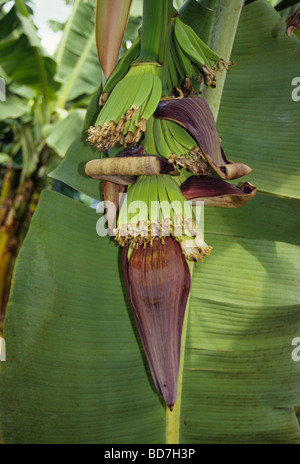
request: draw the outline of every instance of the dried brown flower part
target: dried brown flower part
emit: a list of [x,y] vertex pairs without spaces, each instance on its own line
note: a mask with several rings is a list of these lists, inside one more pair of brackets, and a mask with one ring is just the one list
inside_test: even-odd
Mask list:
[[124,248],[123,257],[123,267],[127,289],[136,323],[145,351],[153,379],[158,392],[162,395],[168,407],[172,410],[176,401],[180,359],[182,331],[186,307],[191,286],[191,278],[189,268],[178,243],[171,237],[167,237],[163,245],[159,240],[154,241],[152,247],[140,248],[133,251],[129,261],[128,259],[129,247]]
[[170,164],[171,162],[174,166],[178,166],[189,171],[198,176],[205,174],[209,175],[210,171],[210,167],[207,162],[201,150],[197,147],[192,147],[188,154],[185,154],[178,156],[175,154],[171,154],[168,160]]
[[137,156],[132,155],[128,156],[120,156],[112,158],[94,159],[85,164],[85,171],[86,175],[92,178],[110,180],[113,182],[125,185],[133,184],[139,176],[152,176],[167,175],[178,176],[179,173],[168,161],[161,157],[156,155],[139,155]]
[[[116,227],[117,217],[119,213],[120,198],[126,191],[126,186],[122,185],[106,180],[104,180],[102,184],[102,191],[104,203],[105,212],[107,219],[108,230],[111,237],[112,236],[115,228]],[[113,204],[115,208],[111,208],[111,204]]]

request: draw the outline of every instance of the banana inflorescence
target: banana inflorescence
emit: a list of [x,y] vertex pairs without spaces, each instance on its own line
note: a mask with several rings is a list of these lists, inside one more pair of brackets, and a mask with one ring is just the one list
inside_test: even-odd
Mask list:
[[250,173],[251,169],[246,164],[229,162],[224,153],[213,115],[205,101],[200,96],[202,85],[215,87],[217,83],[217,71],[228,70],[229,65],[203,42],[190,27],[183,23],[174,11],[171,0],[144,0],[143,21],[141,33],[132,46],[119,62],[106,83],[99,102],[100,111],[94,125],[88,130],[88,141],[102,153],[98,160],[89,161],[85,167],[86,174],[95,179],[104,179],[103,190],[105,209],[112,203],[114,212],[107,211],[108,228],[117,243],[123,247],[123,266],[126,286],[136,322],[144,347],[155,385],[171,411],[176,401],[183,321],[191,284],[191,276],[187,260],[200,262],[211,253],[211,248],[204,242],[203,206],[240,207],[255,195],[256,188],[247,182],[240,189],[225,182]]
[[[94,126],[89,128],[88,141],[100,152],[107,152],[109,157],[116,157],[114,148],[121,147],[130,151],[131,147],[142,146],[143,156],[152,155],[167,160],[174,175],[158,175],[154,172],[149,174],[124,180],[124,163],[131,163],[130,172],[139,172],[133,168],[138,158],[128,156],[113,160],[120,164],[120,179],[128,184],[126,202],[120,207],[115,237],[117,242],[123,246],[131,245],[134,250],[139,247],[153,246],[154,240],[160,240],[163,244],[165,236],[172,235],[180,244],[184,255],[187,259],[202,261],[204,257],[210,254],[210,249],[203,240],[203,233],[197,222],[193,208],[186,201],[179,187],[191,176],[211,176],[213,170],[198,140],[194,138],[184,125],[167,117],[156,117],[156,111],[161,101],[181,99],[197,96],[197,87],[200,77],[207,86],[216,87],[216,72],[228,69],[229,65],[203,42],[190,27],[182,22],[177,15],[173,15],[170,21],[169,48],[164,62],[143,60],[142,37],[138,37],[132,46],[119,62],[105,85],[100,100],[100,111]],[[117,183],[116,163],[113,164],[113,172],[101,173],[97,162],[92,162],[87,165],[86,173],[91,177],[107,179]]]

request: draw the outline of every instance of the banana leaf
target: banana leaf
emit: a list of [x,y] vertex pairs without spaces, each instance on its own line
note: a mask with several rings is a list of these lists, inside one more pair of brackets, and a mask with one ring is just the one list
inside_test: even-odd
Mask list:
[[70,111],[68,115],[64,119],[56,121],[54,125],[45,126],[43,129],[45,139],[49,147],[51,147],[57,154],[63,158],[68,149],[73,142],[77,139],[78,132],[83,126],[86,111],[83,109],[75,109]]
[[[54,192],[44,192],[41,202],[17,264],[14,279],[16,284],[7,313],[7,329],[4,335],[7,348],[7,362],[1,364],[1,416],[4,443],[128,443],[159,442],[164,440],[164,410],[149,381],[150,375],[145,369],[145,361],[134,331],[125,291],[125,284],[119,277],[119,249],[107,240],[97,236],[95,227],[99,217],[94,210]],[[22,316],[15,319],[21,309]],[[133,396],[137,402],[133,408]],[[6,409],[6,400],[10,406]]]
[[[37,92],[41,93],[48,100],[54,96],[60,85],[55,81],[56,65],[54,60],[49,57],[42,55],[36,46],[32,46],[27,36],[23,33],[19,38],[1,42],[0,44],[1,66],[7,75],[17,83],[21,85],[27,86]],[[17,62],[22,62],[22,67],[16,66]]]
[[[7,362],[1,364],[0,410],[4,443],[164,443],[165,426],[164,419],[165,409],[155,391],[130,311],[120,268],[120,250],[107,240],[97,236],[95,228],[99,217],[94,210],[53,192],[44,192],[17,264],[4,333],[7,349]],[[223,211],[223,222],[231,225],[224,232],[215,226],[220,212],[213,208],[206,212],[207,224],[206,240],[215,248],[210,260],[194,270],[183,384],[181,443],[300,443],[300,433],[293,407],[299,400],[299,364],[293,362],[291,341],[299,334],[299,236],[293,238],[291,244],[278,227],[271,238],[262,223],[276,223],[277,214],[287,208],[297,224],[298,202],[270,198],[267,205],[263,204],[265,196],[261,195],[258,200],[261,210],[256,216],[255,231],[233,227],[229,210]]]

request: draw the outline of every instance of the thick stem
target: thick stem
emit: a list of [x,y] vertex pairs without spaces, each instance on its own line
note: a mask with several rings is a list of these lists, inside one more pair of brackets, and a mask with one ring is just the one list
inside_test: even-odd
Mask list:
[[[210,47],[226,61],[230,61],[231,54],[242,9],[244,2],[243,0],[219,0],[218,8],[216,14],[215,22]],[[208,103],[216,121],[218,116],[221,101],[226,77],[226,73],[224,70],[221,74],[219,73],[217,77],[217,89],[207,88],[206,89],[203,95],[207,103]]]
[[64,108],[67,102],[70,91],[76,80],[78,76],[79,72],[83,67],[86,59],[92,48],[95,40],[92,34],[87,41],[85,46],[72,72],[69,76],[67,82],[63,88],[62,92],[59,97],[56,104],[57,108]]
[[[167,407],[166,424],[166,444],[179,444],[180,440],[181,407],[182,389],[184,367],[185,353],[186,341],[188,322],[190,301],[190,297],[189,295],[185,316],[182,333],[181,348],[181,352],[179,374],[178,381],[177,400],[175,404],[174,408],[172,412]],[[188,262],[192,279],[192,275],[193,277],[194,263],[192,262]]]

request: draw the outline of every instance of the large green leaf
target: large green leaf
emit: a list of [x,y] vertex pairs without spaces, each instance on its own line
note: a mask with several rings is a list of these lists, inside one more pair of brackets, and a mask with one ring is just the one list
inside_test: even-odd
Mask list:
[[266,0],[258,0],[244,8],[234,45],[232,58],[235,64],[231,69],[227,77],[218,120],[218,127],[227,156],[231,159],[236,159],[249,165],[254,169],[250,181],[257,186],[260,191],[287,197],[300,198],[300,159],[298,155],[298,140],[300,113],[300,105],[292,100],[292,80],[299,75],[299,55],[295,52],[299,47],[300,41],[295,37],[287,38],[285,31],[285,24],[279,15]]
[[[2,364],[1,381],[1,417],[4,443],[165,443],[164,409],[153,387],[131,316],[120,271],[118,249],[106,239],[97,237],[95,229],[98,217],[95,211],[57,194],[45,192],[18,260],[4,332],[7,348],[7,362]],[[194,270],[183,384],[181,443],[300,443],[300,433],[293,407],[299,400],[300,365],[292,361],[292,341],[300,329],[299,294],[300,255],[299,238],[285,241],[280,229],[276,227],[272,238],[262,224],[276,224],[277,216],[287,208],[291,214],[291,227],[297,222],[295,202],[261,196],[256,201],[258,206],[255,226],[248,221],[248,228],[242,232],[239,223],[232,224],[231,211],[214,209],[206,209],[208,232],[205,239],[214,247],[212,256]],[[215,225],[224,221],[225,234]]]
[[[49,57],[41,55],[38,48],[31,45],[26,35],[23,35],[19,38],[0,43],[1,65],[7,75],[19,84],[27,86],[44,95],[48,99],[53,97],[59,86],[54,79],[56,68],[55,62]],[[16,66],[16,63],[22,63],[22,66]]]
[[[290,199],[261,194],[240,210],[206,209],[205,220],[206,242],[214,248],[211,257],[194,269],[183,381],[180,442],[185,443],[275,443],[279,444],[300,443],[300,429],[292,406],[299,404],[300,364],[292,360],[292,340],[300,334],[300,292],[298,283],[300,271],[299,204],[298,198],[295,120],[298,116],[298,105],[286,99],[288,88],[278,90],[279,80],[267,59],[277,51],[276,72],[281,71],[281,80],[297,74],[297,61],[284,58],[294,43],[287,41],[282,20],[266,2],[258,0],[244,9],[237,39],[243,42],[234,49],[236,65],[229,74],[218,123],[229,158],[246,162],[254,167],[252,178],[263,191],[295,197]],[[159,401],[152,383],[128,305],[120,270],[118,249],[106,239],[97,237],[95,230],[98,217],[95,211],[51,192],[45,192],[18,260],[4,334],[7,346],[7,362],[1,365],[0,410],[4,443],[165,443],[164,407]],[[86,144],[84,135],[70,147],[68,155],[54,176],[96,199],[100,183],[84,177],[83,166],[87,160],[99,156]],[[279,147],[286,145],[284,154],[280,152],[270,160],[274,139]],[[272,119],[279,104],[283,131]],[[267,53],[262,53],[254,34],[265,40]],[[274,97],[272,85],[274,78],[277,86],[275,105],[270,104]],[[254,80],[261,72],[258,63],[264,71],[264,82]],[[287,163],[294,163],[282,172],[284,155]],[[286,111],[290,120],[283,122],[281,117]],[[96,97],[89,115],[94,115]],[[252,151],[256,144],[260,151]],[[250,48],[251,41],[257,46]]]
[[30,110],[23,100],[16,96],[12,94],[7,96],[6,101],[0,101],[0,121],[4,121],[6,119],[16,119],[27,113],[29,113]]
[[55,97],[55,94],[60,85],[55,81],[56,65],[55,61],[49,57],[43,48],[36,29],[26,8],[22,2],[18,2],[0,22],[1,33],[0,40],[1,67],[9,78],[19,85],[26,86],[42,95],[45,101],[48,102]]

